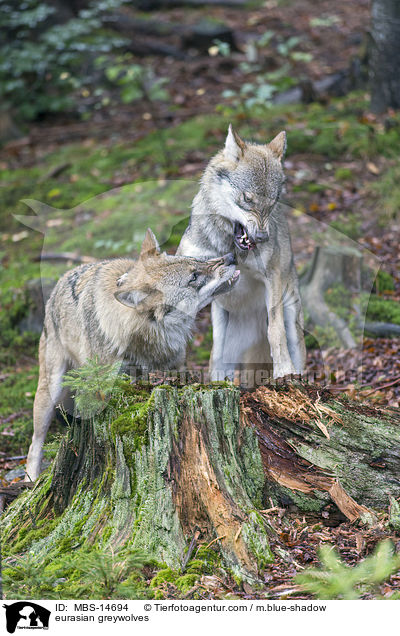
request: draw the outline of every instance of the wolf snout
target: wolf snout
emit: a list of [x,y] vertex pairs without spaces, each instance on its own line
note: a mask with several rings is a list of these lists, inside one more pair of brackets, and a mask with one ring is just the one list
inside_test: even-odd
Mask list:
[[254,237],[256,243],[264,242],[268,241],[269,237],[269,233],[266,229],[266,231],[257,230]]

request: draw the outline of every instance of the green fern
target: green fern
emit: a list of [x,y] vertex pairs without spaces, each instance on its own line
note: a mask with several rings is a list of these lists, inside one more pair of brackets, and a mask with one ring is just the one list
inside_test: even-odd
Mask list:
[[39,599],[44,598],[48,599],[69,598],[130,599],[143,598],[146,594],[143,582],[142,571],[145,565],[152,562],[144,552],[137,550],[116,554],[112,549],[96,549],[89,552],[84,549],[45,565],[32,553],[7,560],[3,572],[5,598],[10,599],[19,599],[24,598]]
[[116,554],[111,548],[104,550],[95,550],[65,559],[63,564],[66,569],[74,570],[74,578],[80,578],[75,590],[79,596],[89,595],[93,598],[127,598],[132,599],[139,598],[138,594],[140,587],[138,583],[141,577],[141,572],[150,559],[145,553],[139,550],[134,550],[124,555]]
[[90,359],[80,368],[71,370],[65,374],[63,382],[64,386],[70,389],[75,400],[76,414],[85,419],[92,417],[103,410],[107,404],[111,394],[116,395],[120,389],[116,380],[122,363],[108,364],[100,364],[96,358]]
[[43,598],[50,599],[59,598],[59,594],[56,593],[55,589],[57,585],[57,575],[53,573],[47,573],[43,568],[43,564],[38,562],[36,558],[31,552],[25,555],[13,558],[11,562],[5,564],[3,575],[3,585],[6,599],[19,599],[24,598],[39,599]]
[[344,564],[332,546],[325,545],[320,548],[319,555],[322,566],[320,569],[309,569],[297,575],[296,582],[301,585],[303,589],[320,599],[338,599],[353,600],[358,599],[366,593],[374,590],[400,568],[400,555],[394,554],[393,545],[389,539],[379,544],[373,554],[369,556],[355,567],[350,567]]

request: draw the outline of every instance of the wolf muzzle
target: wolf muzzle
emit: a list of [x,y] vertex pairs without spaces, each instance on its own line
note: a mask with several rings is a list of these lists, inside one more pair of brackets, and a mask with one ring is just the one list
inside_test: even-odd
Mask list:
[[240,250],[244,251],[248,251],[253,249],[260,243],[268,241],[269,237],[269,232],[260,230],[252,231],[245,227],[236,221],[234,231],[234,243]]

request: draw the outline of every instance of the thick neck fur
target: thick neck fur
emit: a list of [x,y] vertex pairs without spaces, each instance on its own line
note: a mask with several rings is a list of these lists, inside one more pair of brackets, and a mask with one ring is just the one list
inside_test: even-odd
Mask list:
[[223,215],[223,206],[220,199],[221,195],[220,185],[218,182],[220,179],[211,161],[207,167],[200,183],[200,188],[193,201],[190,224],[192,239],[195,243],[196,234],[201,235],[201,239],[204,247],[204,257],[224,254],[233,251],[233,223],[228,217]]
[[[163,316],[156,318],[151,311],[141,308],[127,307],[115,300],[114,293],[117,289],[116,282],[118,276],[115,271],[115,265],[110,265],[110,271],[104,274],[108,284],[98,289],[96,307],[100,326],[108,342],[111,349],[118,358],[128,358],[138,366],[155,369],[165,368],[168,364],[175,365],[181,362],[184,356],[187,343],[191,335],[195,318],[180,311],[177,319],[177,309],[172,314],[165,312]],[[121,274],[126,267],[122,266]],[[179,319],[179,330],[176,326]]]
[[168,314],[161,320],[153,320],[147,315],[132,309],[129,311],[137,313],[135,317],[126,315],[122,321],[126,335],[125,341],[118,353],[138,366],[154,369],[172,369],[182,363],[187,343],[191,335],[194,324],[194,319],[181,313],[179,324],[181,328],[177,329],[176,316],[172,319]]

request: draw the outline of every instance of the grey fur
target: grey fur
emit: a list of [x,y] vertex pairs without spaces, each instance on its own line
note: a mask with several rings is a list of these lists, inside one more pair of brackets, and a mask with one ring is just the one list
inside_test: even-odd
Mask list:
[[[284,181],[282,163],[286,147],[286,136],[283,131],[268,145],[246,143],[229,127],[224,149],[211,159],[202,177],[199,191],[194,198],[190,223],[182,238],[177,254],[209,259],[234,250],[241,274],[239,282],[231,292],[215,300],[212,305],[213,349],[210,363],[212,379],[233,378],[238,369],[255,368],[267,370],[273,366],[273,377],[303,373],[305,362],[305,348],[303,334],[303,320],[297,275],[295,269],[287,221],[278,201]],[[235,224],[240,224],[254,249],[243,251],[235,241]]]
[[206,261],[161,254],[154,235],[148,230],[138,261],[123,258],[81,266],[67,273],[59,280],[47,303],[44,327],[39,346],[39,381],[34,403],[34,432],[28,455],[26,471],[29,478],[35,481],[40,471],[43,443],[54,412],[54,406],[63,400],[62,378],[66,370],[81,366],[88,359],[97,357],[100,363],[112,363],[128,359],[131,365],[148,369],[178,369],[184,361],[185,350],[193,328],[197,312],[214,298],[235,283],[238,277],[232,255]]

